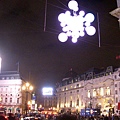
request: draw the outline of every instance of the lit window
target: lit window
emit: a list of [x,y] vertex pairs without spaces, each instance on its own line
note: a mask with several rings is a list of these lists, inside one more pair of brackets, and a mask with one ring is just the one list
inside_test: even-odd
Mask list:
[[102,88],[100,88],[100,95],[103,96],[104,94],[104,89]]
[[93,93],[93,97],[97,96],[96,95],[96,90],[94,88]]
[[90,98],[90,90],[88,90],[88,98]]
[[107,93],[105,94],[110,95],[110,89],[111,88],[107,87],[107,92],[106,90]]

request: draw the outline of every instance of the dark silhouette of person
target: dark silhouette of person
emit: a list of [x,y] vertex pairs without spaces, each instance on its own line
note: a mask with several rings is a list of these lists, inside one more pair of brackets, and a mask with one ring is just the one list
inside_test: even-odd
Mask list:
[[9,115],[8,120],[15,120],[15,116],[11,113],[9,113]]

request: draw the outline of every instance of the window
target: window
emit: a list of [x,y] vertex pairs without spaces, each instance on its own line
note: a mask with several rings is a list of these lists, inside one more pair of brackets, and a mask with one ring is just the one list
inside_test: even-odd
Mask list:
[[115,94],[117,94],[117,90],[115,90]]
[[78,87],[79,87],[79,84],[75,85]]
[[97,96],[96,95],[96,90],[94,88],[93,93],[93,97]]
[[100,88],[100,95],[103,96],[104,94],[104,89],[102,88]]
[[115,87],[117,87],[117,84],[115,84]]
[[107,87],[106,94],[109,95],[110,95],[110,89],[111,88]]
[[5,102],[7,102],[7,98],[5,98]]
[[117,103],[118,103],[118,99],[117,96],[115,100],[116,102]]
[[70,101],[70,107],[72,107],[72,101]]
[[79,92],[79,90],[76,91]]
[[1,96],[0,101],[1,102],[3,102],[3,98]]
[[79,106],[79,99],[77,99],[77,106]]
[[90,90],[88,90],[88,98],[90,98]]
[[19,98],[17,98],[17,103],[19,103]]
[[12,98],[10,98],[10,103],[12,103]]
[[66,102],[66,96],[65,98],[65,104]]

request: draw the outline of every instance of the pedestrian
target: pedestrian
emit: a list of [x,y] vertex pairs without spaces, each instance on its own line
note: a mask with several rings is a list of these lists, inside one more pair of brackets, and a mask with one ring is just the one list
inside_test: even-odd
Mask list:
[[9,113],[9,115],[8,120],[15,120],[15,116],[11,113]]

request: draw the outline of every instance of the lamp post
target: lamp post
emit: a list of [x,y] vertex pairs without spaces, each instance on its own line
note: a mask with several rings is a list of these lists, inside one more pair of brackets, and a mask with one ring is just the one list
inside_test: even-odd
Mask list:
[[26,82],[25,85],[22,86],[22,90],[25,91],[26,96],[25,105],[25,113],[27,116],[28,106],[28,93],[33,90],[33,86],[31,85],[29,84],[31,83]]
[[78,38],[81,37],[83,37],[85,34],[85,32],[90,36],[94,35],[96,32],[96,31],[95,27],[91,26],[91,24],[94,20],[95,18],[93,14],[91,13],[87,13],[85,16],[85,12],[83,10],[79,11],[78,4],[75,0],[71,0],[68,4],[69,9],[73,10],[72,11],[72,13],[69,11],[67,11],[64,13],[59,14],[58,19],[60,22],[60,26],[62,27],[62,31],[64,32],[62,32],[58,35],[58,39],[62,42],[66,42],[68,38],[68,37],[72,37],[72,42],[75,43],[76,43]]

